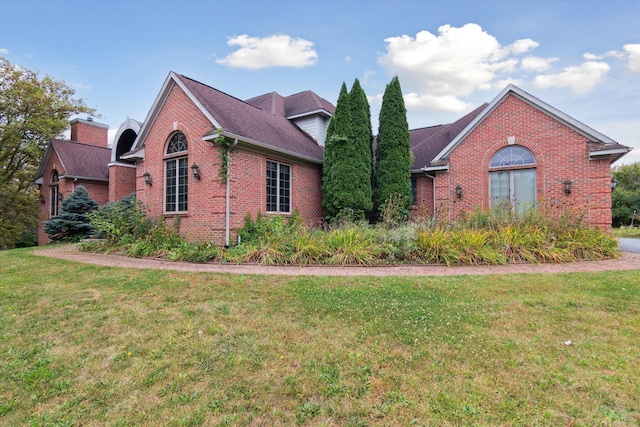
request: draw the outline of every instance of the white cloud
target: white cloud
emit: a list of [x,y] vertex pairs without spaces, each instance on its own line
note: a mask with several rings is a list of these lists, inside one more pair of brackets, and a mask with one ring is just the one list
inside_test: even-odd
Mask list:
[[109,129],[108,132],[108,147],[112,147],[114,142],[115,137],[118,131],[118,128],[114,128],[116,129]]
[[239,46],[239,49],[222,59],[215,61],[221,64],[236,68],[243,68],[253,70],[276,67],[290,67],[299,68],[316,64],[318,56],[312,42],[299,38],[293,38],[287,35],[276,34],[262,38],[252,37],[245,35],[231,37],[226,44],[230,46]]
[[544,58],[532,56],[527,56],[521,60],[521,68],[526,71],[543,72],[550,68],[552,63],[559,59],[555,57],[549,58]]
[[536,76],[533,83],[537,88],[546,89],[553,87],[569,87],[575,94],[584,94],[593,90],[603,79],[610,69],[609,65],[603,62],[588,61],[576,67],[566,67],[563,72]]
[[599,55],[588,52],[586,52],[583,56],[586,60],[590,61],[594,61],[601,60],[605,58],[611,57],[619,59],[624,59],[626,58],[626,54],[622,52],[611,50],[602,55]]
[[512,84],[518,86],[522,85],[522,81],[520,79],[512,78],[507,78],[505,79],[501,79],[494,82],[493,89],[500,91],[506,87],[507,85]]
[[0,48],[0,55],[8,55],[10,54],[9,50],[4,48]]
[[623,48],[628,54],[629,61],[628,64],[628,68],[631,72],[636,73],[640,73],[640,44],[626,44]]
[[421,95],[413,92],[403,95],[405,106],[409,109],[433,112],[458,112],[468,110],[472,108],[472,104],[464,102],[457,97],[452,95],[444,95],[438,96],[427,94]]
[[600,60],[604,58],[604,55],[598,55],[587,52],[588,53],[583,54],[583,58],[589,61],[595,61]]
[[404,91],[409,94],[406,100],[415,107],[453,111],[463,111],[469,108],[468,103],[460,99],[478,89],[493,89],[496,79],[500,78],[502,73],[511,73],[517,68],[518,60],[512,56],[527,52],[539,45],[531,39],[517,40],[509,46],[502,46],[495,37],[487,33],[478,24],[468,23],[459,28],[446,25],[439,27],[437,36],[425,30],[418,32],[415,37],[404,35],[385,39],[386,51],[379,58],[379,63],[392,74],[399,76]]
[[525,53],[532,49],[533,49],[539,46],[539,43],[529,38],[525,39],[521,39],[514,42],[514,43],[507,47],[510,52],[517,55]]

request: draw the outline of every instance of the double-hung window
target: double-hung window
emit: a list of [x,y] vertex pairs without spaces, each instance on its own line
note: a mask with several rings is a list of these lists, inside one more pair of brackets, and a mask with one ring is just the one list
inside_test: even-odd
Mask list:
[[519,214],[534,207],[536,199],[536,179],[535,158],[529,150],[521,146],[513,145],[502,148],[496,152],[490,163],[490,202],[492,207],[509,207]]
[[188,159],[187,154],[188,146],[186,138],[183,133],[177,133],[172,136],[167,145],[165,161],[165,202],[164,211],[167,213],[174,213],[187,212],[188,208]]
[[267,161],[266,176],[266,212],[291,213],[291,166],[273,161]]

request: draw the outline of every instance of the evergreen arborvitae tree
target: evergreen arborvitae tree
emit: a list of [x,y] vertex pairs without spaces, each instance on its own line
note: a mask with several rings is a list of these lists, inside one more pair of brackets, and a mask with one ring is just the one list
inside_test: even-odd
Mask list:
[[344,209],[350,207],[349,201],[351,197],[352,187],[350,172],[351,168],[350,164],[353,160],[353,138],[351,128],[351,117],[348,92],[343,82],[334,114],[328,127],[324,153],[323,176],[323,204],[326,210],[326,217],[333,220],[340,215]]
[[375,154],[373,202],[375,210],[380,210],[388,199],[392,197],[399,197],[407,200],[402,208],[407,208],[411,202],[411,171],[412,155],[410,149],[410,141],[406,110],[398,77],[396,75],[386,87],[383,97],[379,119],[379,129]]
[[60,213],[44,223],[44,230],[53,241],[73,241],[78,240],[91,234],[93,230],[87,217],[86,213],[93,211],[97,208],[97,204],[89,195],[85,188],[79,187],[67,198],[62,202]]
[[365,93],[360,84],[359,80],[356,78],[349,94],[353,137],[353,142],[355,151],[355,155],[352,161],[355,168],[354,173],[354,182],[355,188],[353,209],[359,214],[367,214],[373,209],[372,200],[372,189],[371,185],[372,173],[372,160],[373,156],[372,147],[372,140],[371,117],[369,104]]

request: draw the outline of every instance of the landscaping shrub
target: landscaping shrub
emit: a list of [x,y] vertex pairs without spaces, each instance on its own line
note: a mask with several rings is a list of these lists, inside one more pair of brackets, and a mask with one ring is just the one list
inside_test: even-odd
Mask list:
[[306,228],[297,213],[288,219],[280,215],[257,215],[254,221],[249,214],[245,219],[245,225],[237,232],[241,242],[226,249],[207,243],[188,242],[163,222],[158,223],[137,219],[135,223],[146,224],[145,232],[130,243],[125,239],[120,242],[121,250],[130,256],[142,257],[149,256],[195,262],[257,263],[263,265],[304,265],[315,264],[338,265],[379,265],[399,263],[431,263],[451,265],[497,265],[509,263],[554,263],[613,258],[618,256],[617,242],[609,233],[582,225],[582,213],[556,209],[553,216],[545,216],[547,210],[531,211],[516,215],[496,209],[492,211],[475,211],[451,225],[427,218],[420,218],[413,222],[384,221],[376,226],[346,220],[325,230]]
[[144,208],[141,202],[136,197],[134,192],[132,194],[118,201],[109,203],[86,215],[90,220],[93,227],[100,235],[104,237],[112,243],[131,243],[146,235],[152,226],[152,222],[146,218]]

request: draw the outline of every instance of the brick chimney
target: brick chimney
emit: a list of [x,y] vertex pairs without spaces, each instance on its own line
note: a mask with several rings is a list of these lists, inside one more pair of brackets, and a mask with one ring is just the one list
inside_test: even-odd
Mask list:
[[108,125],[99,123],[93,121],[94,118],[82,119],[77,118],[70,121],[71,129],[70,139],[73,141],[90,145],[107,148],[108,146]]

